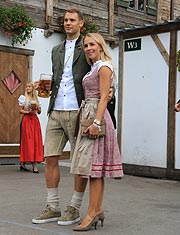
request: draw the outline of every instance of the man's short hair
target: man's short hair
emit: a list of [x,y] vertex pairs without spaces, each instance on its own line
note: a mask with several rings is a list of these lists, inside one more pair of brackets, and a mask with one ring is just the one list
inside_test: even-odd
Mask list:
[[72,9],[68,9],[65,13],[64,16],[65,18],[65,15],[67,12],[72,13],[77,13],[77,14],[79,18],[79,20],[83,20],[84,19],[83,15],[79,9],[75,8],[70,8]]

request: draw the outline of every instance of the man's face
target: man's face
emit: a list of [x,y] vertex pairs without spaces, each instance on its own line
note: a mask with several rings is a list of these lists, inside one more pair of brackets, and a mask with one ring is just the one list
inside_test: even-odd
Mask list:
[[64,21],[64,28],[67,35],[67,36],[71,36],[80,34],[80,30],[83,25],[83,20],[80,20],[77,13],[72,13],[68,12],[65,14]]

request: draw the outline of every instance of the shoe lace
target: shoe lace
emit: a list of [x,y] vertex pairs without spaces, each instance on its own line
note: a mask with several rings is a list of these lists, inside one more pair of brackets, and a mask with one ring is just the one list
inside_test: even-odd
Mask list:
[[73,213],[75,208],[71,206],[67,206],[67,208],[64,212],[64,216],[63,214],[62,218],[65,218],[70,215],[70,217]]
[[49,206],[51,205],[46,205],[45,209],[42,211],[42,214],[49,211],[51,207]]
[[66,210],[64,212],[66,213],[70,211],[71,207],[72,206],[67,206]]

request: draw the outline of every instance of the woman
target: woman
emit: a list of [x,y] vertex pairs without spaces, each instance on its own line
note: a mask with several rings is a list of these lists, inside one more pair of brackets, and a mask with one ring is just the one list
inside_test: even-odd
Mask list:
[[[105,42],[101,35],[94,33],[89,33],[84,37],[83,45],[87,60],[91,67],[91,71],[85,75],[82,82],[85,95],[85,101],[81,109],[81,119],[94,119],[93,124],[88,127],[85,131],[89,136],[82,136],[80,127],[76,142],[76,144],[71,167],[71,173],[77,174],[89,178],[90,186],[90,193],[89,206],[86,214],[80,225],[72,229],[75,231],[88,231],[92,225],[95,225],[95,230],[98,220],[102,221],[100,222],[103,227],[104,215],[102,207],[104,188],[104,177],[118,178],[123,176],[123,172],[121,158],[113,123],[107,108],[109,90],[112,83],[113,83],[114,73],[112,64],[112,60],[107,49]],[[99,138],[99,133],[101,129],[101,122],[104,118],[106,125],[105,136]]]
[[26,162],[30,162],[32,165],[32,169],[33,173],[39,173],[36,163],[41,163],[44,159],[42,136],[41,129],[39,120],[37,116],[37,112],[39,114],[41,113],[41,109],[39,101],[38,102],[37,92],[32,82],[28,82],[26,85],[25,92],[25,96],[21,95],[18,100],[19,104],[19,112],[24,115],[22,119],[21,125],[20,152],[20,170],[23,171],[30,171],[25,167]]

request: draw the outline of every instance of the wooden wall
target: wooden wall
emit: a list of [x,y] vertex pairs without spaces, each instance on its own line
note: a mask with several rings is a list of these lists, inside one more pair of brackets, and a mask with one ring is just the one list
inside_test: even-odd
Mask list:
[[[161,22],[166,21],[164,20],[170,19],[170,8],[171,0],[167,0],[165,1],[163,0],[159,0],[158,3],[158,21]],[[174,18],[180,17],[180,0],[173,0],[174,4]]]
[[115,11],[115,26],[118,27],[129,27],[133,25],[140,25],[148,23],[156,22],[156,16],[154,16],[148,15],[141,11],[135,10],[129,8],[117,7]]
[[[9,0],[0,0],[0,6],[13,7],[17,5],[25,8],[26,10],[33,19],[37,27],[46,29],[50,27],[52,29],[56,31],[61,31],[62,29],[60,26],[60,19],[68,8],[74,8],[78,7],[83,13],[85,17],[92,17],[95,22],[97,23],[99,32],[107,36],[109,35],[109,4],[110,0],[101,0],[97,1],[93,0],[72,0],[68,1],[56,0],[52,1],[52,0]],[[117,0],[114,0],[114,7],[114,12],[113,16],[114,18],[113,22],[113,26],[122,27],[133,25],[148,23],[156,21],[156,17],[152,16],[148,16],[141,12],[137,12],[134,15],[134,11],[123,7],[117,6]],[[53,14],[52,20],[50,24],[46,24],[47,19],[46,18],[46,5],[48,2],[52,2],[53,6],[52,10]]]
[[[65,1],[59,0],[9,0],[0,0],[0,6],[13,7],[17,5],[25,8],[26,10],[33,19],[37,27],[45,29],[49,28],[55,31],[62,31],[62,27],[60,27],[60,20],[63,16],[65,11],[69,8],[74,8],[78,7],[83,13],[85,17],[92,17],[95,22],[97,23],[99,32],[106,37],[116,35],[115,30],[109,30],[109,16],[110,4],[113,4],[113,12],[111,16],[112,21],[111,24],[112,28],[117,27],[128,27],[134,25],[140,25],[148,23],[157,22],[157,16],[148,15],[143,12],[134,10],[129,8],[125,8],[117,5],[117,0],[98,0],[100,1],[92,0],[67,0]],[[163,20],[169,19],[170,0],[159,0],[158,9],[158,19],[162,21]],[[175,0],[175,10],[176,18],[180,13],[180,0]],[[52,15],[47,17],[47,13]],[[48,5],[48,11],[45,9]]]

